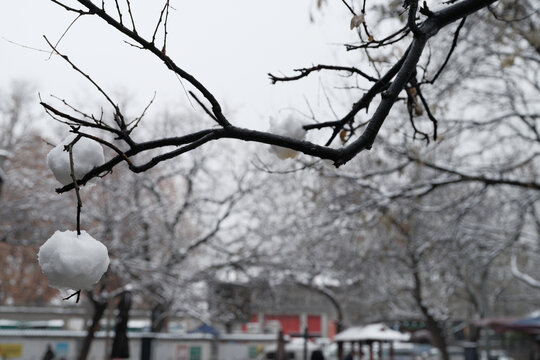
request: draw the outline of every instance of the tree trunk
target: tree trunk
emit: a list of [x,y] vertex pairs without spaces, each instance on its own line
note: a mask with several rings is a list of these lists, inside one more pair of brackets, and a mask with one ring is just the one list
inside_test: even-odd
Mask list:
[[277,347],[275,357],[276,360],[286,360],[285,345],[284,337],[283,335],[283,331],[279,330],[277,341]]
[[128,291],[126,291],[121,294],[119,303],[117,307],[118,313],[116,320],[115,331],[115,335],[112,347],[111,358],[115,358],[126,359],[130,357],[129,350],[129,344],[127,334],[128,329],[129,311],[131,307],[131,293]]
[[160,302],[155,305],[152,309],[151,314],[151,332],[162,332],[166,328],[167,322],[167,316],[166,314],[167,310],[167,306]]
[[108,300],[96,300],[90,292],[89,292],[87,297],[91,300],[94,310],[91,323],[87,330],[87,333],[84,339],[79,353],[78,360],[86,360],[90,350],[90,347],[95,335],[95,332],[99,330],[100,325],[100,321],[104,314],[108,304]]
[[448,355],[446,339],[442,328],[440,323],[430,314],[427,307],[423,304],[422,299],[422,285],[420,277],[418,272],[415,268],[413,275],[414,279],[414,297],[415,301],[419,307],[426,320],[427,329],[431,335],[434,346],[438,348],[441,354],[441,360],[449,360],[449,355]]
[[335,296],[333,296],[330,292],[315,286],[307,285],[300,282],[296,282],[297,285],[301,286],[306,288],[317,292],[327,298],[331,302],[335,309],[337,314],[336,333],[338,333],[344,330],[343,311],[341,305]]

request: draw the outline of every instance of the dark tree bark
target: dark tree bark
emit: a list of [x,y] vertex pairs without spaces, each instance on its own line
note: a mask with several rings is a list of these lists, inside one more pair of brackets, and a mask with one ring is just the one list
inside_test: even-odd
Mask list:
[[411,271],[413,283],[412,290],[412,297],[426,321],[426,326],[431,336],[432,344],[439,349],[442,360],[449,360],[448,347],[442,324],[430,313],[429,308],[425,305],[423,295],[424,283],[420,274],[420,266],[422,257],[422,253],[417,253],[417,248],[412,245],[412,239],[414,235],[410,232],[409,225],[405,226],[394,219],[390,219],[396,228],[401,234],[407,242],[406,257],[405,262]]
[[92,292],[88,290],[87,294],[93,306],[93,311],[92,320],[87,330],[87,333],[84,339],[79,353],[78,360],[86,360],[90,350],[91,344],[95,336],[95,332],[99,330],[100,326],[100,320],[102,319],[108,304],[108,299],[104,298],[95,298]]
[[441,325],[430,313],[428,308],[424,304],[422,298],[422,282],[419,273],[415,270],[413,274],[414,284],[414,299],[417,305],[421,311],[426,321],[427,329],[431,335],[432,339],[433,345],[438,348],[441,354],[441,358],[444,360],[449,360],[449,356],[447,348],[447,344],[446,339],[444,335],[444,331]]
[[116,320],[115,331],[115,336],[113,342],[111,354],[112,358],[130,358],[128,337],[127,337],[129,314],[132,302],[132,296],[129,291],[125,291],[120,295],[120,299],[117,307],[118,313]]
[[160,302],[155,305],[152,309],[151,314],[151,332],[161,332],[166,329],[167,323],[167,319],[166,312],[169,310],[165,304]]

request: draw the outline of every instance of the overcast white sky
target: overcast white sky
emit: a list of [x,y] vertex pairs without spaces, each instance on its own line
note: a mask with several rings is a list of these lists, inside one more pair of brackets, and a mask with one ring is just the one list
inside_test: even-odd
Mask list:
[[[292,74],[292,69],[318,63],[349,64],[355,61],[357,54],[347,53],[339,44],[355,39],[354,32],[349,29],[350,14],[340,1],[325,6],[322,13],[315,9],[315,0],[172,0],[174,10],[169,20],[168,53],[179,66],[196,76],[223,103],[233,123],[266,130],[269,118],[290,107],[307,112],[304,96],[317,105],[326,106],[321,99],[320,80],[317,76],[295,83],[271,85],[266,72]],[[5,1],[0,17],[0,81],[4,91],[11,80],[22,78],[32,81],[43,96],[54,94],[78,103],[83,103],[98,95],[68,64],[57,58],[48,59],[48,54],[13,45],[10,41],[34,48],[47,49],[43,34],[55,43],[75,16],[46,0]],[[150,54],[124,44],[123,38],[96,17],[85,16],[77,21],[60,44],[59,48],[106,89],[135,96],[140,110],[157,90],[158,107],[165,103],[177,106],[189,106],[186,96],[175,76]],[[138,30],[150,37],[159,14],[161,1],[132,0],[136,22],[140,23]],[[310,12],[316,21],[310,23]]]

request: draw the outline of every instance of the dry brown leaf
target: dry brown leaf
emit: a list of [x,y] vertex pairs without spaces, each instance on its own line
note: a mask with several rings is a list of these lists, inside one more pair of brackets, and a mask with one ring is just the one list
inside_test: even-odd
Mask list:
[[359,14],[361,15],[356,15],[351,18],[350,27],[351,31],[352,30],[359,27],[363,22],[364,24],[365,19],[363,14]]

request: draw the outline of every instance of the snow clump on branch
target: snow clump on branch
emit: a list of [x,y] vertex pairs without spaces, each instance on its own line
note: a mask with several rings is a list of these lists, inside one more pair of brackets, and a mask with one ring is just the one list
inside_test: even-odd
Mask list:
[[[102,146],[96,141],[83,137],[81,137],[73,146],[72,150],[74,167],[74,173],[77,180],[81,179],[94,168],[101,165],[105,162],[104,154]],[[72,183],[71,170],[69,152],[64,148],[76,139],[76,134],[72,134],[67,137],[47,154],[47,163],[55,178],[64,186]]]
[[[306,131],[303,127],[303,123],[299,120],[295,118],[289,117],[289,118],[278,120],[271,118],[269,132],[274,134],[288,137],[293,138],[299,140],[303,140],[306,135]],[[271,145],[270,150],[275,153],[277,157],[281,159],[294,158],[298,155],[298,151],[287,148],[274,145]]]
[[88,289],[98,282],[109,266],[110,261],[106,246],[100,242],[96,240],[85,231],[81,231],[80,236],[74,231],[56,231],[40,248],[38,254],[38,260],[41,267],[42,271],[49,281],[49,286],[59,289]]

